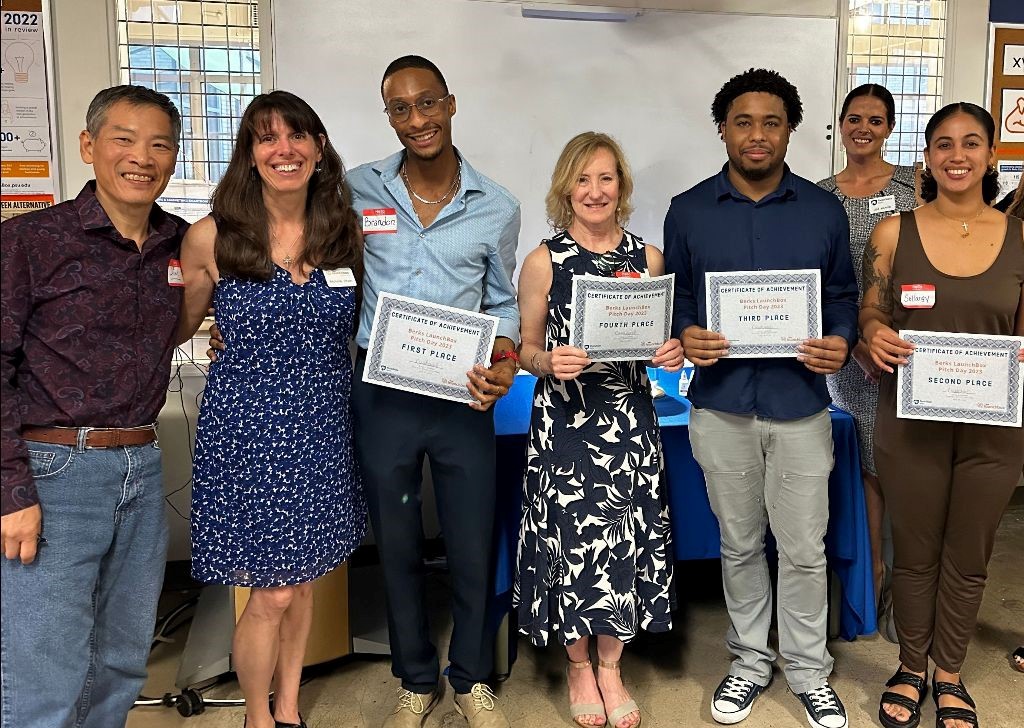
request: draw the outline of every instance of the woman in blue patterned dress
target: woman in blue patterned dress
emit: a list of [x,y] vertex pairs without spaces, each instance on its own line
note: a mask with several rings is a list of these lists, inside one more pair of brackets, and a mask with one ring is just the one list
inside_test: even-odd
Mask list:
[[[232,659],[246,702],[247,728],[293,728],[304,725],[298,711],[299,680],[312,617],[312,582],[345,561],[365,534],[365,511],[354,460],[349,400],[352,372],[348,346],[353,327],[361,268],[361,236],[340,159],[316,113],[301,99],[284,91],[257,96],[244,113],[230,164],[214,195],[211,215],[194,224],[183,241],[181,264],[186,288],[179,339],[192,337],[212,302],[226,347],[211,370],[202,405],[196,440],[191,527],[193,576],[201,582],[253,587],[235,630]],[[272,686],[276,695],[272,714],[267,698]]]
[[[883,145],[894,129],[896,121],[894,97],[884,86],[871,83],[855,87],[845,98],[839,117],[839,129],[848,164],[842,171],[819,182],[819,186],[833,193],[844,206],[850,221],[850,248],[859,290],[863,295],[862,264],[865,248],[876,224],[887,216],[914,209],[920,202],[916,192],[916,174],[913,167],[892,165],[883,158]],[[873,564],[874,585],[877,602],[879,632],[891,642],[897,641],[891,618],[892,604],[887,574],[891,575],[883,560],[883,532],[884,504],[873,457],[873,434],[878,395],[879,370],[872,361],[865,342],[861,339],[854,348],[849,361],[839,372],[827,376],[827,385],[834,404],[854,416],[858,438]]]
[[[663,254],[622,227],[631,212],[632,177],[619,145],[607,135],[587,131],[569,141],[557,162],[547,200],[549,223],[560,232],[526,257],[519,282],[523,366],[537,376],[529,438],[515,596],[521,630],[535,645],[544,646],[553,631],[565,645],[570,664],[567,669],[571,718],[580,726],[636,727],[640,722],[640,711],[623,686],[618,667],[624,644],[641,629],[657,633],[671,629],[671,580],[673,561],[658,427],[644,361],[591,362],[584,350],[569,346],[569,305],[574,275],[638,277],[664,273]],[[684,364],[680,341],[671,338],[660,347],[651,363],[674,372]],[[596,642],[598,666],[596,678],[589,659],[591,638]]]

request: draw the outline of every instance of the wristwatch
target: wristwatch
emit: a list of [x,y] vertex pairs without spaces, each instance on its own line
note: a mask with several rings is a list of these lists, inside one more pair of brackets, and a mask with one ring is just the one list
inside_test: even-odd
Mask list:
[[491,358],[491,364],[493,365],[501,361],[510,359],[513,360],[515,367],[515,372],[518,373],[521,368],[520,359],[518,354],[514,349],[510,349],[494,353]]

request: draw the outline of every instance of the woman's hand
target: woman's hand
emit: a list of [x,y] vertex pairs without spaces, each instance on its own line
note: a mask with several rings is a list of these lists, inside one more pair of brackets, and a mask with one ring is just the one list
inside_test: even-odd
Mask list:
[[552,376],[562,381],[568,381],[576,378],[591,361],[584,349],[568,346],[559,346],[547,352],[548,364],[547,369]]
[[881,371],[872,359],[869,347],[863,339],[857,341],[851,356],[855,362],[859,365],[863,372],[866,380],[876,384],[879,382]]
[[685,360],[684,358],[682,342],[676,338],[670,338],[659,347],[651,361],[651,365],[662,369],[667,372],[675,372],[682,368]]
[[905,365],[909,362],[907,358],[913,351],[914,345],[900,338],[894,329],[877,321],[873,321],[869,329],[864,330],[864,337],[868,345],[872,361],[880,370],[891,374],[895,371],[891,365]]

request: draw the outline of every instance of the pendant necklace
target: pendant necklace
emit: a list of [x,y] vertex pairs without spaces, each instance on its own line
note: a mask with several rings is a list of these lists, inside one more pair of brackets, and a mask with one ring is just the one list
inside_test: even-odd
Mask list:
[[[292,264],[295,259],[290,251],[281,259],[286,268]],[[276,231],[271,227],[271,241],[272,247],[276,247],[280,248],[279,241]],[[288,248],[294,248],[299,239],[302,237],[304,230],[300,230],[298,234],[293,238],[292,243]]]
[[458,187],[461,181],[461,160],[459,160],[458,170],[452,185],[446,193],[440,198],[436,200],[429,200],[416,193],[409,181],[406,170],[406,163],[403,162],[400,173],[407,188],[410,193],[415,199],[424,204],[431,205],[436,205],[440,204],[450,197]]
[[935,209],[942,216],[953,223],[957,223],[957,227],[961,228],[963,232],[959,232],[959,236],[963,239],[969,237],[971,233],[969,227],[969,223],[974,223],[983,213],[987,207],[987,205],[983,205],[976,215],[967,219],[960,219],[949,216],[939,210],[937,205]]

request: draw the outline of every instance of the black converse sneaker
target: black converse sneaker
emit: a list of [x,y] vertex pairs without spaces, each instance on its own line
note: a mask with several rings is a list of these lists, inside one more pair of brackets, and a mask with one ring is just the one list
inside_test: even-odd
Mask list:
[[812,728],[846,728],[848,722],[845,709],[840,699],[827,681],[821,687],[796,695],[804,706],[806,716]]
[[750,714],[754,700],[767,688],[744,678],[736,676],[730,674],[726,676],[715,690],[711,707],[712,716],[716,722],[723,724],[734,724],[743,720]]

